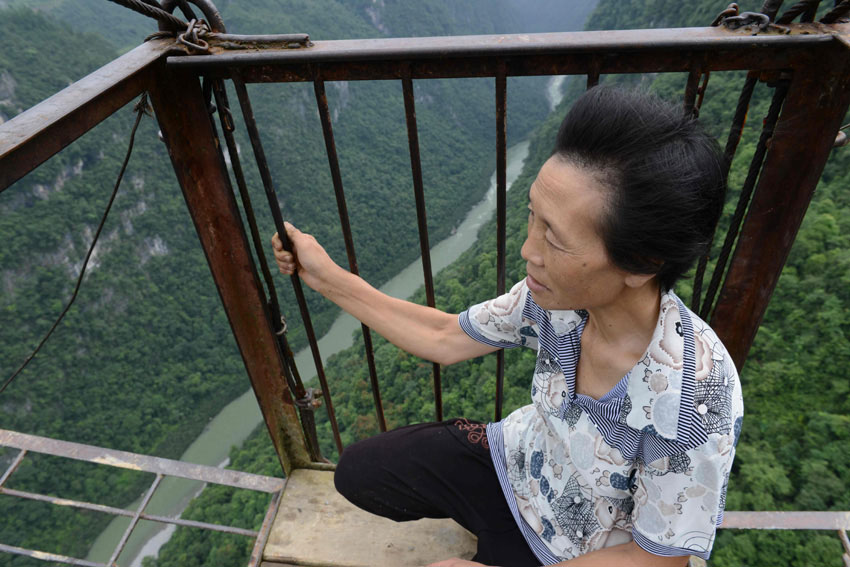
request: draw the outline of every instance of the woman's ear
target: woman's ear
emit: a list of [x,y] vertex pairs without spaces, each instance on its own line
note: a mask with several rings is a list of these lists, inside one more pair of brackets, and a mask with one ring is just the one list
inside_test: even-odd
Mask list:
[[633,288],[638,288],[642,287],[648,283],[655,278],[657,274],[642,274],[630,272],[626,274],[624,282],[628,287]]

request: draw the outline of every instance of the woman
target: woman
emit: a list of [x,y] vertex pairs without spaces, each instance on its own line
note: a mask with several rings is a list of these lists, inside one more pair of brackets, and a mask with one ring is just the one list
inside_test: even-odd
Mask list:
[[740,383],[727,351],[709,327],[679,301],[671,287],[706,249],[721,209],[724,186],[722,159],[716,143],[680,110],[646,94],[597,87],[582,95],[561,124],[555,149],[529,190],[528,234],[522,249],[528,275],[506,295],[474,306],[458,316],[388,297],[333,263],[314,238],[286,225],[297,257],[283,251],[276,234],[272,241],[282,274],[298,273],[306,283],[410,354],[448,365],[500,349],[526,345],[539,351],[532,383],[532,404],[517,410],[501,422],[484,426],[463,419],[401,428],[352,445],[342,455],[335,478],[338,490],[361,508],[399,521],[427,517],[451,517],[478,536],[478,552],[473,562],[453,558],[434,565],[441,567],[472,565],[529,566],[685,565],[690,554],[708,558],[724,506],[726,487],[743,414]]

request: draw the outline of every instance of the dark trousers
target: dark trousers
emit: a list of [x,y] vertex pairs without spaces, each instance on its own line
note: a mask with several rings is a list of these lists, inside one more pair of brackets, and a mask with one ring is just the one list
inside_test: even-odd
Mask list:
[[524,539],[505,500],[489,452],[484,424],[470,422],[464,419],[453,419],[442,422],[406,426],[353,444],[344,450],[335,472],[335,484],[338,491],[355,505],[369,512],[398,521],[405,521],[423,518],[451,518],[478,537],[478,546],[474,561],[502,567],[536,567],[540,565]]

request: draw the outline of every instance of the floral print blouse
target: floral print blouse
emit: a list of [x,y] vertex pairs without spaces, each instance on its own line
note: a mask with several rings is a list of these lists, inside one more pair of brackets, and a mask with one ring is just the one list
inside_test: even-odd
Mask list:
[[531,386],[532,404],[516,410],[500,422],[487,425],[489,445],[503,491],[517,523],[535,554],[544,565],[567,560],[594,550],[633,540],[650,553],[666,556],[696,555],[707,560],[722,517],[729,474],[741,430],[743,407],[740,382],[733,362],[715,333],[671,292],[661,294],[659,318],[650,345],[642,358],[611,391],[598,400],[575,392],[575,375],[580,352],[580,338],[589,314],[583,311],[547,311],[535,304],[524,280],[502,296],[472,307],[458,316],[461,327],[472,339],[501,348],[524,346],[537,349],[537,360]]

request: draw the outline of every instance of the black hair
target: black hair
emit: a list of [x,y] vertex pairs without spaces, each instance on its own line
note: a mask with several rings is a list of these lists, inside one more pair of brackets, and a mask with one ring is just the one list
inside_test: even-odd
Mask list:
[[589,90],[576,101],[560,126],[554,154],[578,167],[586,168],[611,190],[601,222],[600,232],[612,263],[631,273],[655,274],[662,289],[669,290],[708,248],[721,211],[726,182],[724,160],[717,141],[702,130],[696,119],[686,114],[682,105],[672,105],[646,92],[599,86]]

